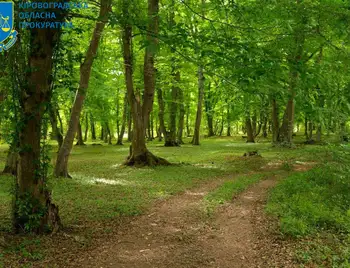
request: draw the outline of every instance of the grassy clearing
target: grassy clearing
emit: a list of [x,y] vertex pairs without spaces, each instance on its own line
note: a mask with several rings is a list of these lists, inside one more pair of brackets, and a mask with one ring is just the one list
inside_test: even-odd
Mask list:
[[304,242],[297,254],[297,258],[304,264],[312,264],[321,267],[350,267],[350,235],[350,148],[344,146],[340,147],[329,147],[327,153],[327,158],[317,167],[307,172],[294,174],[289,177],[272,190],[267,206],[267,211],[279,217],[280,221],[281,232],[286,235],[294,237],[306,237]]
[[[84,243],[60,236],[54,239],[43,237],[37,238],[28,236],[20,237],[7,235],[10,229],[11,209],[11,191],[13,179],[7,176],[0,176],[0,238],[3,233],[8,241],[9,247],[6,253],[7,262],[25,263],[34,267],[51,256],[59,257],[62,252],[53,249],[59,244],[58,248],[68,248],[72,252],[78,252],[82,246],[86,246],[102,233],[111,233],[116,226],[114,221],[124,217],[137,215],[143,212],[156,200],[165,198],[205,182],[227,174],[247,174],[258,170],[269,162],[284,161],[314,161],[324,154],[324,149],[320,146],[303,146],[290,150],[272,147],[269,141],[262,141],[256,144],[245,144],[240,136],[229,138],[216,138],[203,140],[200,146],[193,146],[188,143],[180,147],[172,148],[164,148],[163,143],[155,142],[149,143],[149,149],[155,154],[165,158],[176,165],[165,167],[136,169],[119,165],[125,160],[128,153],[128,146],[91,146],[75,147],[70,159],[69,169],[73,179],[61,179],[49,178],[49,184],[53,192],[53,200],[59,207],[65,233],[81,236],[86,238]],[[241,158],[246,151],[258,150],[263,158]],[[4,167],[7,146],[0,146],[0,168]],[[52,153],[53,164],[57,148],[53,145]],[[244,176],[239,178],[244,180]]]
[[270,175],[272,175],[272,172],[266,172],[268,173],[263,173],[248,175],[243,175],[239,176],[232,181],[228,181],[223,184],[213,191],[207,194],[204,198],[204,204],[205,210],[208,216],[211,216],[215,210],[218,206],[231,201],[234,197],[245,190],[250,186],[255,183],[256,183]]

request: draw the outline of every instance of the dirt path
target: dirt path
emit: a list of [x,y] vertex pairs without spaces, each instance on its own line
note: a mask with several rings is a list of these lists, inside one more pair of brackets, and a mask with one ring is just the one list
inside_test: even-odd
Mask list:
[[148,267],[157,268],[184,268],[191,267],[195,268],[208,267],[222,268],[245,267],[292,267],[290,254],[286,250],[282,242],[277,240],[277,236],[273,235],[263,212],[263,207],[265,203],[268,189],[275,185],[277,178],[272,177],[253,186],[230,203],[220,208],[210,220],[205,216],[200,208],[202,200],[204,195],[229,178],[224,178],[211,182],[191,191],[176,196],[155,206],[148,214],[137,218],[118,232],[117,237],[113,237],[99,247],[82,255],[72,263],[70,267],[85,267],[144,268]]

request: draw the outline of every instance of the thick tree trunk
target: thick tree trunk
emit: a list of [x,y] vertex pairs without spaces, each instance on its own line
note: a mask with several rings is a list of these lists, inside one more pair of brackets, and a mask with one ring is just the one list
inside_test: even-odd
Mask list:
[[[154,57],[155,55],[154,48],[158,43],[157,37],[158,31],[158,22],[159,0],[148,0],[148,13],[149,23],[148,27],[147,38],[149,45],[146,49],[144,61],[144,87],[143,102],[141,106],[140,96],[134,93],[131,45],[132,35],[132,27],[126,23],[123,28],[123,52],[125,72],[125,78],[131,112],[133,123],[132,144],[130,148],[130,153],[125,164],[131,166],[144,166],[165,165],[170,164],[165,159],[159,158],[150,153],[146,147],[145,134],[145,128],[149,119],[150,112],[152,111],[154,98],[155,84],[156,80],[155,78]],[[123,0],[123,12],[125,16],[128,16],[128,5],[130,4],[128,0]]]
[[247,116],[245,122],[246,127],[247,131],[247,143],[253,143],[255,142],[254,138],[254,134],[252,125],[251,120],[249,116]]
[[[51,97],[50,86],[52,79],[52,74],[54,50],[60,37],[60,30],[56,29],[34,29],[29,30],[29,36],[28,69],[22,71],[25,72],[26,82],[22,87],[20,96],[21,114],[21,126],[19,132],[19,154],[15,192],[15,199],[13,209],[13,227],[16,232],[31,231],[37,233],[43,233],[47,231],[56,232],[60,225],[60,219],[58,213],[58,207],[53,204],[51,200],[51,193],[48,189],[46,183],[47,171],[42,165],[41,134],[42,136],[42,119]],[[57,23],[65,21],[66,10],[55,11]]]
[[89,83],[91,72],[92,67],[98,48],[102,33],[107,22],[108,18],[108,14],[110,10],[111,0],[101,0],[99,19],[96,23],[95,27],[89,47],[86,54],[85,59],[80,68],[80,81],[79,85],[73,105],[69,122],[68,130],[63,143],[59,151],[54,172],[55,176],[60,177],[70,177],[68,173],[68,162],[69,156],[73,146],[74,138],[77,130],[80,117],[86,93]]
[[121,127],[117,142],[117,145],[123,145],[123,139],[125,132],[126,125],[127,121],[128,107],[128,93],[126,92],[124,97],[123,112],[122,124]]
[[198,69],[198,92],[197,111],[195,125],[194,134],[192,142],[193,145],[198,145],[201,143],[199,142],[200,136],[200,131],[202,112],[202,106],[204,95],[204,85],[205,79],[202,66],[199,66]]

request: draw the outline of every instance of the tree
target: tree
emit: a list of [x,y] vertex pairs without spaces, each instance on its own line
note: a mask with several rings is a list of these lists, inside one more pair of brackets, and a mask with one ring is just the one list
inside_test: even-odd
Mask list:
[[[60,37],[61,29],[31,29],[29,40],[28,65],[29,71],[26,72],[24,84],[22,85],[21,92],[19,99],[21,108],[20,112],[21,116],[21,125],[19,129],[19,156],[17,173],[16,188],[13,216],[13,223],[15,231],[19,232],[26,231],[32,231],[38,233],[42,233],[46,231],[57,231],[60,225],[60,219],[58,213],[58,207],[53,204],[51,198],[51,194],[46,185],[46,178],[45,155],[41,146],[42,128],[43,117],[49,103],[51,95],[50,88],[52,73],[54,51]],[[66,10],[55,11],[57,21],[62,22],[65,20]]]
[[56,164],[54,172],[55,176],[60,177],[70,177],[68,170],[68,164],[69,156],[71,152],[73,145],[74,140],[77,130],[84,101],[89,84],[90,75],[92,66],[97,53],[102,33],[108,20],[108,15],[110,11],[111,5],[111,0],[101,0],[100,4],[101,4],[99,16],[99,21],[97,21],[92,37],[91,41],[84,60],[80,67],[80,82],[76,94],[72,109],[67,132],[62,145],[59,150],[57,157]]
[[[147,165],[151,166],[158,165],[167,165],[170,163],[162,158],[157,157],[147,150],[145,137],[146,133],[146,129],[153,106],[156,79],[155,78],[155,70],[154,65],[155,51],[158,44],[158,40],[157,36],[158,32],[159,14],[158,16],[159,6],[159,0],[148,0],[148,17],[147,40],[148,44],[145,49],[144,66],[144,84],[143,101],[141,104],[141,98],[140,93],[134,91],[133,78],[133,68],[131,48],[132,30],[132,26],[126,21],[123,26],[123,50],[125,73],[125,78],[128,95],[128,100],[131,108],[131,112],[133,123],[132,140],[132,144],[130,148],[130,153],[125,164],[131,166],[142,166]],[[127,19],[128,9],[128,2],[125,0],[123,3],[123,14]]]

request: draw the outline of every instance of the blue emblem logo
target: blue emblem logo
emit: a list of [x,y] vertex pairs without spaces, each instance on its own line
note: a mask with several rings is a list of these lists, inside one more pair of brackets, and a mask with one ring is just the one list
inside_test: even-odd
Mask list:
[[2,50],[7,50],[12,47],[15,43],[17,39],[17,31],[13,29],[14,23],[14,3],[12,2],[0,2],[0,52],[4,51]]

